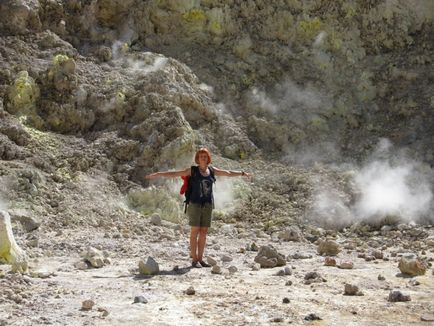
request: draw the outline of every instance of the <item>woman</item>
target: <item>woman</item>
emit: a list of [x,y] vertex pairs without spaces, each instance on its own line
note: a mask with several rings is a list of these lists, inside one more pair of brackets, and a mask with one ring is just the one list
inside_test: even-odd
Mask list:
[[208,165],[212,162],[210,152],[205,148],[201,148],[196,152],[195,159],[197,166],[193,166],[184,170],[159,172],[153,173],[145,176],[145,179],[153,179],[157,177],[181,177],[190,176],[191,187],[192,185],[190,200],[187,209],[187,214],[189,218],[189,225],[191,226],[190,243],[190,248],[193,267],[210,267],[210,265],[203,261],[203,257],[206,240],[206,236],[211,223],[212,212],[214,204],[212,187],[213,187],[214,176],[227,176],[231,177],[238,176],[244,176],[249,177],[253,174],[242,171],[223,170]]

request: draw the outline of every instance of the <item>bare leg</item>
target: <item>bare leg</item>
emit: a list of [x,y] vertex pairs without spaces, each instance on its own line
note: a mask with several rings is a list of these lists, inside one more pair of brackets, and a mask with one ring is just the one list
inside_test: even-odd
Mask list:
[[199,231],[198,248],[198,261],[202,261],[203,259],[204,250],[206,242],[206,236],[208,231],[208,227],[200,227]]
[[191,226],[190,243],[190,248],[191,256],[193,261],[198,261],[198,255],[197,251],[198,247],[198,236],[200,228],[200,227]]

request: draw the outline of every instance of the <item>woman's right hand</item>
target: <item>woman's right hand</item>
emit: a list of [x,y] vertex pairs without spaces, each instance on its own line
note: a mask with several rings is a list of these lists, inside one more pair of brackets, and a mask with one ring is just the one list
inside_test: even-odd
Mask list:
[[145,176],[144,178],[148,180],[154,179],[154,178],[158,177],[158,172],[154,173],[153,173]]

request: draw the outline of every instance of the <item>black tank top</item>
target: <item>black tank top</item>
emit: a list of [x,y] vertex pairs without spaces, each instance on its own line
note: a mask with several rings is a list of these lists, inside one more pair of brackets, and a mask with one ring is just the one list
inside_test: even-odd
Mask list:
[[203,176],[200,172],[197,166],[192,168],[192,175],[191,179],[192,183],[192,191],[190,199],[190,202],[198,204],[213,203],[213,184],[214,180],[211,173],[207,176]]

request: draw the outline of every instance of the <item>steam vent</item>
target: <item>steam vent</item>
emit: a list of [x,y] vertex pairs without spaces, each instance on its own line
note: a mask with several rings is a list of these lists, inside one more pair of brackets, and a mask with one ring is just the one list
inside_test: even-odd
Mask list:
[[343,325],[434,325],[434,0],[15,0],[0,0],[0,326],[11,325]]

